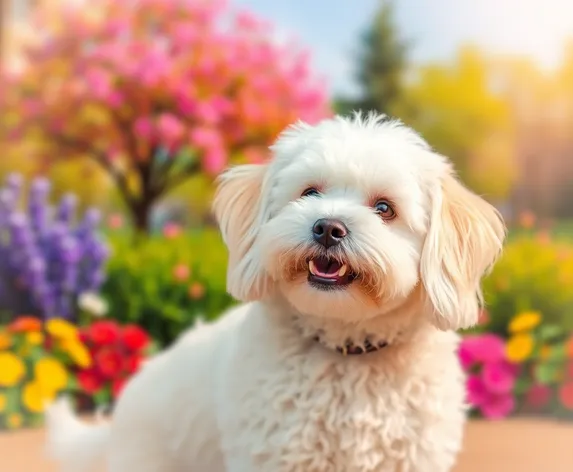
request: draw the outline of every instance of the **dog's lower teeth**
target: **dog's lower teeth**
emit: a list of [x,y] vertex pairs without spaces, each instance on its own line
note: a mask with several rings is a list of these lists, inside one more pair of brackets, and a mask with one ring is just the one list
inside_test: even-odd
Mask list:
[[317,270],[313,260],[310,260],[308,266],[309,264],[309,269],[312,274],[315,275],[316,275]]
[[339,277],[343,277],[346,274],[347,270],[347,265],[345,264],[344,263],[340,269],[339,268],[338,275]]

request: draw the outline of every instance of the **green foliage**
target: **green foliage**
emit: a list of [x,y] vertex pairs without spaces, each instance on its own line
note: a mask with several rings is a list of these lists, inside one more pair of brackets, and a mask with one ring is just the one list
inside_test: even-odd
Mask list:
[[[484,289],[490,320],[486,330],[504,335],[509,319],[517,313],[533,310],[543,313],[545,322],[562,328],[569,332],[573,332],[573,244],[564,241],[546,240],[542,238],[523,234],[511,239],[505,246],[504,253],[491,274],[484,282]],[[550,331],[543,336],[551,336]]]
[[109,303],[109,316],[122,322],[136,323],[146,329],[161,346],[169,345],[180,333],[192,325],[198,319],[214,319],[234,302],[225,290],[227,254],[218,232],[211,228],[199,232],[189,233],[170,239],[158,236],[146,239],[135,245],[128,235],[112,237],[113,254],[108,269],[108,278],[102,292]]
[[401,97],[405,70],[407,65],[407,56],[409,48],[409,44],[401,38],[400,34],[395,25],[394,12],[394,5],[392,1],[386,0],[381,2],[381,6],[368,30],[363,34],[361,48],[359,53],[357,79],[361,89],[361,95],[357,100],[339,99],[334,107],[342,114],[357,110],[373,110],[390,114],[394,103]]

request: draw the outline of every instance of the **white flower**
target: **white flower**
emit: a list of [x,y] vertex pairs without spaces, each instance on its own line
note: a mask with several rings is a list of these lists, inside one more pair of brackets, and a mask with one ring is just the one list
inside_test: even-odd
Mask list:
[[79,295],[78,304],[81,309],[87,312],[96,317],[102,317],[107,314],[108,308],[105,300],[97,294],[92,292],[85,292]]

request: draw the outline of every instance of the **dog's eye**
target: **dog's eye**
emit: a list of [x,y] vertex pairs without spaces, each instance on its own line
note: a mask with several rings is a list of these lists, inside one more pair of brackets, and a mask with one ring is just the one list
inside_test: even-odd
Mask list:
[[320,195],[320,193],[316,188],[312,187],[308,188],[301,194],[302,197],[311,196],[316,196]]
[[391,204],[386,200],[378,200],[374,206],[376,213],[380,215],[383,219],[387,220],[391,220],[395,218],[396,214]]

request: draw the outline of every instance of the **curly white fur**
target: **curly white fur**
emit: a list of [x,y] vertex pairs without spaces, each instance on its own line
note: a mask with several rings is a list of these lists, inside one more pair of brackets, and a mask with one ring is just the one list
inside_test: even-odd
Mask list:
[[[81,427],[67,409],[58,404],[49,412],[52,453],[76,472],[89,471],[82,458],[106,457],[110,472],[299,472],[448,472],[452,468],[461,445],[465,411],[463,374],[456,357],[457,337],[452,330],[475,324],[480,298],[480,279],[500,252],[505,228],[496,210],[457,182],[447,160],[434,153],[414,131],[384,117],[357,115],[350,119],[336,118],[311,126],[300,123],[286,130],[273,147],[274,157],[269,164],[234,167],[222,176],[214,206],[229,253],[228,290],[245,304],[229,312],[218,322],[197,327],[184,335],[174,346],[147,363],[122,394],[109,429]],[[308,283],[308,258],[326,254],[348,263],[357,278],[342,290],[324,291]],[[326,250],[315,243],[310,230],[318,218],[336,218],[346,225],[349,233],[337,247]],[[335,346],[366,340],[389,343],[387,347],[367,354],[343,357]],[[371,207],[382,196],[393,204],[397,218],[385,222]],[[308,186],[321,190],[319,195],[300,197]]]

